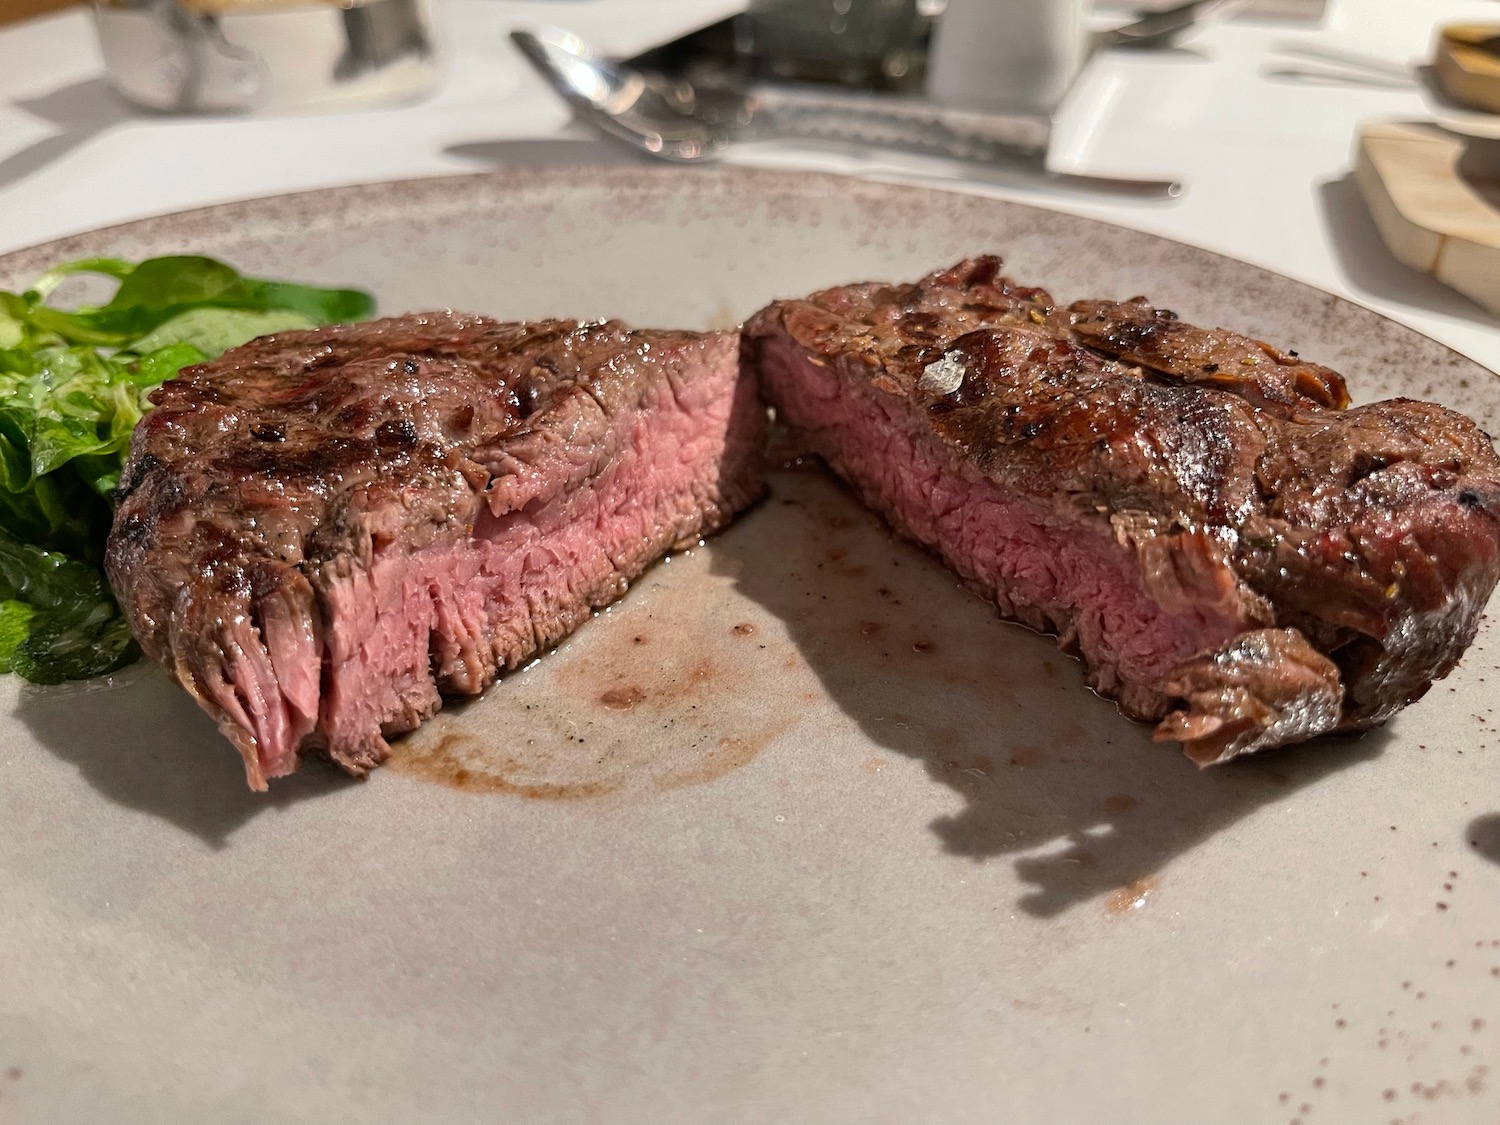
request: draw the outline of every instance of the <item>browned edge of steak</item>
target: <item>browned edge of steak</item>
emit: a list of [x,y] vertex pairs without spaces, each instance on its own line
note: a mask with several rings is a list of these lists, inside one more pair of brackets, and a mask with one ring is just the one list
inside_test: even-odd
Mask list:
[[1051,633],[1088,663],[1090,685],[1205,765],[1258,749],[1383,721],[1452,669],[1471,640],[1500,571],[1500,463],[1488,438],[1469,419],[1435,404],[1399,399],[1348,409],[1345,383],[1334,372],[1227,330],[1196,328],[1144,302],[1082,302],[1064,309],[1044,290],[1016,285],[992,257],[969,260],[910,285],[856,284],[770,305],[746,325],[746,356],[781,419],[899,531],[934,550],[1006,616]]
[[765,412],[740,367],[736,334],[630,330],[617,323],[537,322],[523,325],[442,311],[266,337],[184,372],[153,394],[156,406],[134,433],[107,555],[108,576],[142,646],[194,696],[241,752],[252,788],[295,770],[300,753],[318,749],[358,776],[387,758],[390,739],[438,710],[444,695],[467,696],[564,637],[663,554],[719,529],[760,495]]

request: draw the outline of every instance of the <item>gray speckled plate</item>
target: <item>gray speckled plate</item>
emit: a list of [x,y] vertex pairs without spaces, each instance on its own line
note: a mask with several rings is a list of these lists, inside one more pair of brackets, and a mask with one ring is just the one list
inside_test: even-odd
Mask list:
[[[661,565],[557,652],[419,732],[365,785],[313,763],[260,798],[245,791],[239,759],[183,694],[152,669],[132,670],[112,690],[36,689],[0,681],[0,1121],[1048,1121],[1481,1122],[1500,1115],[1500,809],[1492,706],[1500,647],[1488,625],[1460,671],[1383,730],[1202,773],[1084,689],[1079,669],[1043,639],[1001,623],[927,556],[893,540],[836,485],[809,469],[778,473],[769,500],[714,542]],[[811,175],[570,169],[335,190],[198,211],[91,234],[0,259],[0,285],[13,286],[57,258],[209,251],[256,272],[374,288],[386,312],[449,304],[506,317],[617,315],[647,325],[729,325],[770,298],[869,277],[905,279],[974,251],[1002,250],[1015,273],[1068,297],[1146,294],[1192,318],[1259,334],[1345,371],[1359,398],[1422,394],[1500,425],[1500,383],[1480,367],[1368,311],[1261,270],[1153,237],[1002,202]]]

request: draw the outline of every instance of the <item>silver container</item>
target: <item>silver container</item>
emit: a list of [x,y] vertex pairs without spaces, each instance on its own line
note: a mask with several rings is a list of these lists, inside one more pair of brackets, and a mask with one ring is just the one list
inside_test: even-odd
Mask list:
[[229,112],[339,109],[416,99],[430,92],[441,78],[440,58],[433,35],[430,0],[361,0],[345,3],[321,3],[316,0],[95,0],[94,12],[104,60],[111,81],[122,96],[141,107],[167,112]]
[[755,74],[773,79],[828,82],[879,89],[921,89],[921,68],[930,20],[919,0],[749,0],[748,8],[738,22],[736,48]]

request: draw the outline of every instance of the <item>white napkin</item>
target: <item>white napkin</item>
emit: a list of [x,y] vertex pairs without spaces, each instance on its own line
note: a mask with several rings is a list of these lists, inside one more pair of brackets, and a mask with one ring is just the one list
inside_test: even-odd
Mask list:
[[928,64],[927,94],[939,103],[972,109],[1025,114],[1049,114],[1061,100],[1085,59],[1084,0],[951,0],[937,25]]

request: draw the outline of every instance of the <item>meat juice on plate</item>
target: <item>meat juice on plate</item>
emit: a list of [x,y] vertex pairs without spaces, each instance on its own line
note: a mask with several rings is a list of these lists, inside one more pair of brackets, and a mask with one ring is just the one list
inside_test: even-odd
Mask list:
[[475,792],[508,793],[535,799],[572,799],[634,794],[708,782],[746,764],[797,721],[797,705],[782,697],[789,682],[813,683],[778,621],[733,594],[733,578],[717,570],[713,545],[672,555],[642,578],[628,597],[596,615],[559,648],[509,676],[482,699],[445,712],[393,746],[391,770]]

